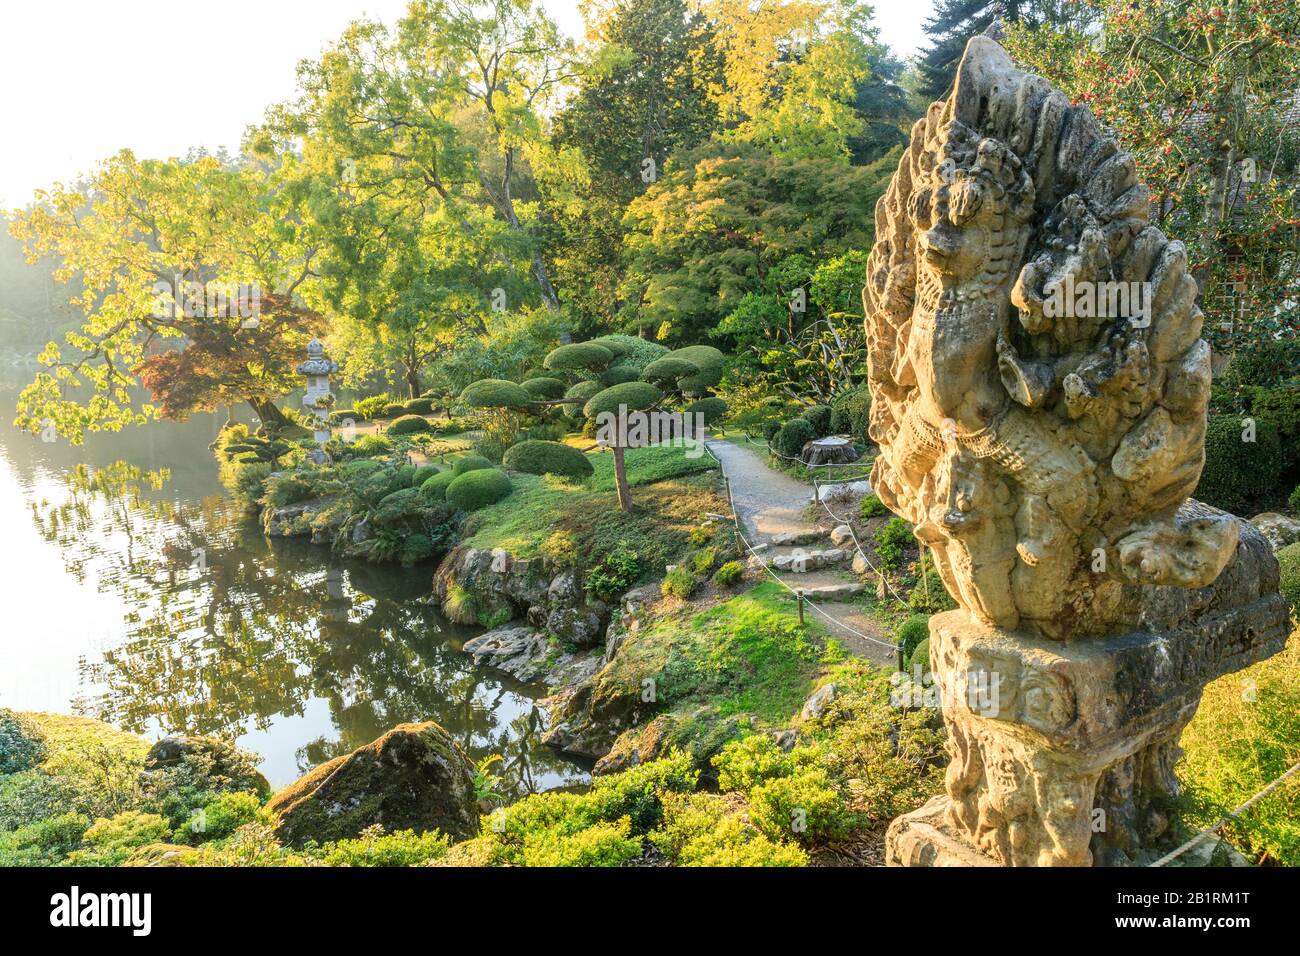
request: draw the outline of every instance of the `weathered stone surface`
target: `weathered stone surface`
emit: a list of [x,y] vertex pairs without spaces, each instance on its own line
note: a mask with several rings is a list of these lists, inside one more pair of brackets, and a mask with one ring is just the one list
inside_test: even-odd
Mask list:
[[824,502],[837,497],[851,495],[856,496],[873,494],[872,486],[868,480],[859,480],[855,481],[824,484],[819,484],[817,493],[818,499]]
[[772,547],[805,546],[817,543],[825,539],[825,533],[816,529],[811,530],[783,532],[772,535],[768,542]]
[[549,670],[555,658],[548,635],[543,631],[527,625],[510,625],[484,633],[466,642],[461,650],[473,657],[475,663],[495,667],[510,674],[520,681],[531,682],[541,679]]
[[802,720],[813,720],[822,717],[828,707],[837,697],[838,687],[834,684],[828,684],[819,688],[810,695],[801,708],[800,716]]
[[838,546],[845,545],[851,545],[853,538],[853,533],[851,527],[846,524],[841,524],[832,530],[830,536],[832,543]]
[[870,485],[888,508],[910,522],[960,609],[931,619],[930,658],[950,741],[944,796],[894,821],[887,836],[886,862],[908,865],[1123,865],[1148,860],[1166,837],[1180,732],[1196,711],[1204,683],[1277,652],[1289,629],[1270,546],[1254,526],[1189,499],[1201,473],[1211,361],[1185,249],[1148,222],[1149,195],[1134,165],[1087,111],[1015,65],[995,41],[978,35],[969,42],[951,94],[913,127],[910,146],[876,212],[876,242],[868,261],[865,301],[872,440],[880,446]]
[[[312,520],[318,512],[322,511],[338,500],[333,496],[324,496],[281,507],[266,507],[262,513],[263,530],[269,537],[290,537],[308,535],[312,533]],[[336,526],[347,516],[340,514]]]
[[480,812],[474,791],[472,763],[448,733],[435,723],[400,724],[373,742],[319,766],[272,797],[267,808],[276,815],[275,833],[283,844],[297,847],[310,840],[321,842],[356,837],[367,827],[379,823],[388,831],[410,829],[421,832],[437,829],[459,840],[477,833]]
[[1267,512],[1256,515],[1250,519],[1250,523],[1260,531],[1269,542],[1274,551],[1278,551],[1287,546],[1300,540],[1300,519],[1295,519],[1277,513]]

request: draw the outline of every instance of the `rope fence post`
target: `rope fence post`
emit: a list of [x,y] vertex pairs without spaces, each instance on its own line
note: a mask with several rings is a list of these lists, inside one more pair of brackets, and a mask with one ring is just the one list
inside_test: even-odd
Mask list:
[[898,640],[895,647],[896,657],[897,671],[901,673],[905,670],[904,661],[904,649],[902,641]]
[[804,589],[800,588],[796,592],[798,608],[799,621],[801,625],[805,625],[805,614],[804,610],[805,594]]

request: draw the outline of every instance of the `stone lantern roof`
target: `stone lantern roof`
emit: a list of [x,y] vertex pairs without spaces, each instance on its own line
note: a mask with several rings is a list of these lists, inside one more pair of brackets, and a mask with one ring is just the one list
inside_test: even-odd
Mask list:
[[297,366],[298,373],[304,375],[328,375],[338,371],[338,362],[324,357],[324,348],[317,338],[313,338],[308,346],[308,359]]

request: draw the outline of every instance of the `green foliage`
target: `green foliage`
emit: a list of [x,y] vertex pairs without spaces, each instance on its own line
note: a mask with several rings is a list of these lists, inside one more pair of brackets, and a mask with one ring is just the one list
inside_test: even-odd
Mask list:
[[677,379],[692,375],[698,374],[699,370],[695,364],[676,354],[671,353],[652,362],[642,370],[641,377],[644,381],[675,387]]
[[926,560],[924,577],[919,577],[907,595],[908,606],[916,611],[929,614],[955,609],[957,605],[945,587],[940,574],[931,561]]
[[658,343],[636,336],[617,334],[610,334],[591,339],[591,344],[599,345],[609,350],[614,354],[617,365],[629,367],[639,373],[652,362],[668,353],[668,348]]
[[711,574],[718,560],[718,548],[710,546],[695,553],[691,561],[691,568],[696,575],[706,578]]
[[384,392],[376,395],[365,397],[354,402],[354,407],[360,418],[369,419],[380,417],[386,407],[392,403],[393,398]]
[[704,424],[710,426],[721,422],[728,412],[728,405],[722,398],[708,397],[694,401],[683,408],[684,413],[691,416],[702,415]]
[[905,551],[915,540],[907,523],[899,518],[893,517],[873,534],[876,547],[876,554],[883,570],[899,570]]
[[83,834],[83,846],[70,854],[66,863],[75,866],[117,866],[126,862],[134,850],[149,844],[169,840],[171,830],[169,823],[158,814],[129,810],[108,818],[98,818]]
[[34,767],[45,759],[47,752],[43,735],[37,725],[30,718],[8,709],[0,708],[0,775],[17,773]]
[[864,521],[887,514],[888,510],[878,496],[872,494],[864,497],[861,501],[859,507],[859,518]]
[[1253,503],[1278,491],[1277,484],[1283,468],[1283,457],[1276,427],[1271,422],[1260,420],[1256,422],[1254,441],[1245,441],[1247,427],[1239,415],[1213,415],[1208,418],[1205,444],[1206,460],[1194,497],[1208,504],[1236,514],[1246,514]]
[[525,441],[511,447],[503,456],[503,466],[509,470],[538,475],[553,474],[576,480],[584,479],[591,476],[594,470],[588,456],[578,449],[558,442],[548,441]]
[[561,379],[550,377],[536,377],[524,381],[520,386],[532,397],[539,400],[551,400],[560,398],[565,394],[566,388],[565,384]]
[[[1183,759],[1177,770],[1184,786],[1179,836],[1188,836],[1210,825],[1269,784],[1300,759],[1300,640],[1294,632],[1282,652],[1245,670],[1219,678],[1206,686],[1199,710],[1180,738]],[[1300,789],[1285,784],[1224,825],[1222,832],[1249,858],[1291,866],[1300,865]]]
[[1293,384],[1253,389],[1250,394],[1250,413],[1259,421],[1271,425],[1277,432],[1282,450],[1285,472],[1293,477],[1300,466],[1300,381]]
[[1294,338],[1277,339],[1272,337],[1251,342],[1234,353],[1222,377],[1222,384],[1230,390],[1241,391],[1256,388],[1268,390],[1288,384],[1293,384],[1300,375],[1300,339]]
[[713,576],[713,581],[717,584],[724,587],[731,587],[740,581],[743,576],[744,568],[740,561],[732,560],[720,565]]
[[474,408],[504,408],[522,410],[526,410],[531,406],[532,397],[526,389],[516,383],[499,379],[482,379],[467,386],[461,393],[461,400],[467,405]]
[[779,454],[789,458],[799,458],[805,443],[814,440],[817,436],[811,423],[806,418],[795,418],[786,423],[776,434],[771,443],[774,450]]
[[459,476],[471,471],[492,468],[494,463],[485,457],[476,455],[466,455],[456,459],[453,463],[452,470],[454,475]]
[[576,565],[580,559],[578,542],[572,533],[565,531],[556,531],[549,535],[542,543],[539,548],[539,553],[545,560],[549,566],[559,568],[570,568]]
[[1288,499],[1288,506],[1291,511],[1296,513],[1300,513],[1300,484],[1291,493]]
[[225,792],[196,810],[186,821],[176,828],[172,836],[174,842],[195,844],[227,838],[238,828],[257,819],[261,809],[261,802],[256,794],[245,792]]
[[611,366],[602,373],[601,380],[604,385],[610,386],[638,380],[640,376],[640,371],[628,364],[619,363]]
[[807,856],[799,847],[770,840],[747,819],[726,797],[711,794],[667,795],[663,797],[665,819],[663,828],[650,834],[650,838],[669,860],[678,866],[695,867],[786,867],[807,865]]
[[684,600],[689,599],[697,586],[698,582],[695,576],[685,567],[677,566],[667,573],[661,585],[661,591],[664,596],[672,596]]
[[904,664],[908,671],[916,671],[918,667],[922,676],[930,672],[930,641],[928,635],[916,645],[911,654],[904,658]]
[[1280,568],[1280,581],[1279,590],[1289,606],[1293,620],[1300,621],[1300,542],[1295,542],[1281,549],[1276,555]]
[[402,407],[406,413],[418,415],[429,415],[433,413],[434,409],[434,402],[431,398],[423,397],[418,397],[402,403]]
[[402,415],[390,423],[386,429],[388,434],[397,436],[431,431],[431,425],[427,419],[419,415]]
[[513,488],[509,478],[503,471],[493,468],[484,468],[461,473],[446,487],[445,496],[447,501],[464,511],[471,512],[501,500],[510,494]]
[[619,414],[621,408],[629,412],[646,410],[652,408],[662,400],[664,394],[656,386],[643,382],[628,382],[607,388],[593,396],[584,407],[584,414],[589,418],[593,419],[602,414]]
[[576,383],[565,392],[564,398],[573,400],[573,404],[563,406],[571,415],[580,413],[587,401],[605,389],[602,383],[588,380]]
[[549,370],[557,371],[590,372],[603,370],[613,362],[615,355],[607,347],[589,342],[564,344],[549,352],[544,361],[544,367]]
[[812,427],[815,437],[824,437],[832,432],[832,408],[827,405],[814,405],[804,410],[801,415]]
[[336,459],[365,459],[380,455],[390,454],[395,448],[393,440],[384,434],[368,434],[358,437],[355,441],[342,443],[336,448],[331,442],[331,452]]
[[58,863],[78,846],[90,824],[90,820],[84,815],[74,812],[64,814],[43,819],[6,833],[0,833],[0,867],[27,867],[52,866]]
[[865,443],[869,441],[869,434],[871,399],[869,389],[865,385],[840,391],[835,394],[831,403],[832,412],[831,431],[836,434],[848,436],[855,441]]
[[917,646],[929,637],[928,615],[913,615],[905,620],[899,627],[895,636],[903,648],[903,661],[910,660]]
[[718,348],[706,345],[692,345],[677,349],[670,353],[672,357],[685,360],[697,368],[696,372],[679,377],[678,388],[685,396],[704,396],[708,389],[718,385],[721,381],[725,370],[726,357]]
[[439,474],[441,470],[436,466],[430,464],[426,464],[416,468],[411,480],[411,487],[416,488],[420,488],[433,476]]
[[600,561],[589,569],[585,578],[585,585],[587,589],[598,596],[609,597],[620,595],[633,586],[640,577],[642,570],[637,552],[631,549],[625,541],[621,541],[606,554]]
[[358,838],[330,842],[309,852],[327,866],[378,867],[407,867],[425,865],[432,861],[444,858],[451,844],[450,839],[438,831],[433,830],[418,834],[409,829],[384,834],[382,825],[377,824],[363,831]]
[[381,417],[386,418],[396,418],[404,414],[405,410],[405,404],[397,402],[392,402],[385,406],[381,412]]
[[795,769],[794,758],[787,752],[781,750],[771,736],[755,733],[730,743],[711,761],[718,774],[718,785],[721,792],[736,791],[747,793],[768,780],[788,775]]
[[381,499],[372,514],[372,518],[378,525],[392,525],[411,517],[419,512],[424,503],[421,497],[419,489],[407,487],[392,492]]
[[827,771],[819,767],[799,768],[789,775],[773,778],[759,785],[748,793],[751,818],[760,831],[773,840],[792,839],[804,845],[831,842],[846,837],[856,822],[856,815],[849,810]]

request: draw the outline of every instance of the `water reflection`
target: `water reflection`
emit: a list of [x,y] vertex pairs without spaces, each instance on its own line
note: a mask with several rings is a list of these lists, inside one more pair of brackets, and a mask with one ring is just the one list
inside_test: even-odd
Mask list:
[[[87,632],[78,667],[80,690],[65,706],[143,734],[184,732],[231,735],[266,758],[263,769],[277,786],[325,760],[370,741],[398,722],[433,718],[449,730],[473,756],[502,753],[509,790],[521,793],[585,780],[585,770],[537,742],[539,719],[532,689],[473,666],[458,648],[474,631],[449,624],[424,603],[432,566],[404,570],[333,560],[327,550],[300,541],[269,541],[218,493],[192,498],[176,496],[168,470],[112,461],[98,468],[79,463],[64,470],[59,481],[23,481],[32,523],[43,542],[56,549],[67,575],[120,601],[123,621],[99,639]],[[7,456],[17,451],[9,432]],[[0,499],[0,509],[17,503]]]

